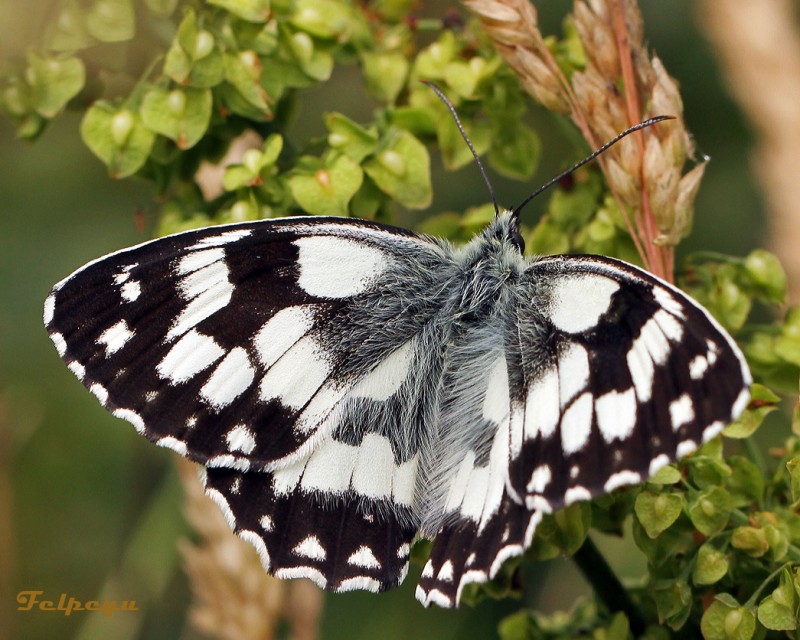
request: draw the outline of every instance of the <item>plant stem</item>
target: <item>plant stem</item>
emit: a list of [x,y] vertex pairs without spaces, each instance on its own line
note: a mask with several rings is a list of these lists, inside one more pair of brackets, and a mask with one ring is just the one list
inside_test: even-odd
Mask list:
[[572,557],[578,568],[593,588],[597,595],[611,612],[622,611],[627,616],[632,634],[637,637],[644,632],[646,625],[642,614],[630,598],[628,593],[608,564],[590,537],[587,537],[583,545]]

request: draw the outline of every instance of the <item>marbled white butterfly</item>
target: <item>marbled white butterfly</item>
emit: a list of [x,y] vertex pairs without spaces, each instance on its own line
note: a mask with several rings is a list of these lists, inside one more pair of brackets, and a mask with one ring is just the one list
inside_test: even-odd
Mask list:
[[716,435],[747,407],[751,377],[739,348],[707,311],[673,286],[630,264],[599,256],[523,257],[518,210],[500,212],[486,229],[463,247],[410,231],[357,219],[314,217],[275,219],[200,229],[151,241],[92,261],[56,285],[44,304],[44,322],[61,358],[108,411],[128,421],[145,437],[205,466],[206,488],[238,535],[255,546],[267,571],[281,578],[308,577],[325,589],[382,591],[398,586],[406,576],[411,544],[417,535],[435,540],[416,593],[421,603],[455,607],[465,585],[492,579],[505,560],[526,550],[544,513],[641,481]]

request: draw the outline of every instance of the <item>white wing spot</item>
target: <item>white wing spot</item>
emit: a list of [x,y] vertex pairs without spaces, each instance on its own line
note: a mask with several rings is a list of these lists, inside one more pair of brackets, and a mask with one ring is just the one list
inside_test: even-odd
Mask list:
[[261,563],[265,570],[269,571],[271,566],[271,561],[269,553],[263,540],[256,532],[248,530],[242,530],[236,533],[241,538],[253,546],[256,550],[259,556]]
[[627,364],[630,371],[636,394],[638,400],[643,403],[649,401],[652,395],[655,369],[654,363],[646,346],[640,337],[633,341],[630,349],[627,354],[626,359]]
[[213,247],[231,243],[239,240],[252,234],[252,230],[248,229],[243,230],[231,231],[224,232],[218,235],[207,237],[200,240],[195,244],[189,247],[190,250],[197,249],[202,249],[206,247]]
[[237,347],[229,352],[216,368],[200,391],[200,396],[213,407],[218,410],[229,405],[250,387],[255,377],[255,370],[251,364],[245,348]]
[[556,278],[551,295],[550,319],[556,328],[567,333],[578,333],[586,331],[596,326],[602,315],[607,312],[610,306],[613,294],[619,289],[619,284],[608,277],[596,274],[582,274],[574,276],[564,276]]
[[89,391],[97,398],[102,405],[105,405],[108,399],[108,392],[106,388],[102,385],[98,383],[94,383],[89,387]]
[[56,294],[52,293],[45,299],[43,318],[45,325],[49,325],[52,320],[54,316],[55,308],[55,295]]
[[410,553],[410,546],[408,543],[404,543],[397,549],[397,555],[398,559],[403,559],[408,557]]
[[428,560],[425,565],[421,574],[421,578],[429,578],[433,577],[433,566],[432,561]]
[[653,286],[653,294],[657,303],[672,314],[682,319],[685,319],[685,308],[671,295],[667,289],[659,286]]
[[552,473],[549,465],[543,464],[536,468],[533,472],[526,488],[529,493],[542,493],[552,479]]
[[262,379],[260,385],[260,398],[265,401],[277,399],[284,405],[294,410],[302,409],[320,388],[331,372],[332,365],[325,357],[323,350],[311,336],[304,336],[293,345],[268,371]]
[[718,435],[722,432],[725,426],[723,422],[719,421],[715,421],[703,430],[702,439],[703,443],[707,442]]
[[223,249],[209,249],[207,250],[195,251],[184,256],[178,260],[175,266],[175,274],[179,276],[196,271],[213,263],[220,261],[224,259],[225,253]]
[[63,357],[65,355],[67,348],[66,342],[63,337],[62,333],[51,333],[50,337],[56,348],[59,356]]
[[691,422],[695,418],[694,405],[692,400],[688,393],[683,395],[671,402],[669,406],[669,412],[673,430],[678,431],[682,426]]
[[454,567],[452,561],[448,559],[444,562],[439,571],[437,575],[437,580],[445,582],[452,582],[454,574]]
[[173,385],[187,381],[210,366],[225,354],[224,350],[210,337],[202,334],[193,329],[183,336],[170,350],[157,366],[157,372],[162,379],[168,379]]
[[637,403],[634,388],[630,388],[624,392],[614,391],[609,392],[598,398],[595,403],[598,427],[605,441],[609,443],[616,439],[626,439],[632,434],[637,418]]
[[582,346],[576,343],[571,343],[566,350],[559,355],[558,365],[559,398],[561,409],[565,407],[572,398],[585,389],[588,383],[590,370],[589,366],[588,351]]
[[354,386],[350,393],[350,397],[364,398],[381,401],[385,401],[397,392],[408,376],[411,360],[413,356],[412,341],[408,341],[390,354]]
[[76,361],[71,361],[67,366],[70,371],[81,381],[84,379],[86,372],[85,368],[80,362]]
[[566,491],[564,497],[564,504],[569,505],[577,501],[591,500],[591,494],[588,489],[582,486],[574,486]]
[[96,343],[105,345],[106,358],[110,356],[121,349],[136,333],[130,330],[124,319],[119,321],[104,331],[97,339]]
[[141,284],[137,281],[129,281],[122,286],[120,292],[122,298],[127,302],[133,302],[137,300],[141,293]]
[[315,305],[301,305],[284,308],[279,311],[270,318],[255,335],[253,341],[260,361],[267,369],[271,366],[312,328],[314,321]]
[[165,436],[156,441],[157,445],[174,451],[183,456],[187,456],[187,447],[186,443],[172,436]]
[[219,507],[226,522],[232,530],[236,528],[236,518],[232,511],[226,498],[217,489],[206,489],[206,495]]
[[[642,326],[640,334],[634,344],[641,342],[644,347],[652,359],[654,363],[660,365],[664,364],[670,351],[670,346],[666,336],[662,331],[658,321],[655,316],[651,318]],[[661,311],[656,313],[662,313]]]
[[232,452],[236,451],[240,451],[245,454],[250,454],[255,448],[256,444],[253,432],[244,425],[237,425],[228,432],[225,436],[228,450]]
[[732,410],[732,418],[734,419],[739,417],[744,411],[747,407],[749,403],[750,399],[750,392],[748,388],[744,388],[740,393],[733,405]]
[[277,570],[274,575],[280,579],[287,579],[306,578],[310,580],[320,588],[325,589],[327,585],[327,580],[323,574],[318,570],[312,567],[290,567]]
[[368,569],[381,569],[381,564],[375,556],[372,550],[367,545],[362,545],[348,558],[347,563],[353,566],[356,566]]
[[670,340],[674,342],[680,341],[683,336],[683,326],[673,315],[662,309],[654,314],[653,319],[657,322],[662,333]]
[[696,355],[689,364],[689,370],[690,376],[694,381],[702,378],[709,366],[709,361],[704,355]]
[[657,456],[651,460],[648,471],[649,476],[652,476],[656,473],[662,468],[670,463],[670,459],[667,455],[662,453]]
[[604,486],[604,492],[610,492],[620,487],[638,483],[641,482],[641,476],[639,473],[628,470],[624,470],[613,474],[609,477]]
[[145,424],[143,418],[133,410],[121,408],[113,411],[112,414],[116,417],[123,419],[131,423],[139,434],[145,434]]
[[488,380],[482,407],[483,417],[496,424],[501,424],[508,418],[510,408],[509,404],[510,400],[508,382],[508,374],[505,356],[501,354],[492,365],[487,376]]
[[366,576],[355,576],[341,581],[334,591],[339,592],[346,592],[358,590],[364,590],[376,593],[380,591],[380,582],[373,578]]
[[697,449],[697,443],[691,440],[687,440],[678,444],[676,451],[676,457],[681,458],[693,452]]
[[390,442],[387,438],[374,433],[369,433],[364,436],[360,445],[357,449],[358,454],[353,471],[352,482],[353,489],[361,495],[376,499],[385,499],[391,496],[395,469],[394,456]]
[[590,393],[586,392],[575,400],[564,413],[561,423],[561,430],[562,448],[565,455],[570,455],[580,450],[587,444],[591,432],[592,420],[593,399]]
[[540,433],[542,438],[549,438],[557,428],[560,416],[559,399],[559,380],[557,368],[548,368],[545,372],[533,381],[529,388],[527,396],[524,425],[525,440],[535,439]]
[[293,548],[292,552],[296,555],[319,561],[325,560],[326,556],[326,551],[321,545],[319,539],[313,535],[306,538]]
[[342,298],[354,296],[366,290],[390,265],[390,259],[385,253],[369,245],[349,239],[331,236],[309,236],[295,240],[293,244],[299,248],[297,262],[299,270],[298,284],[308,294],[322,298]]
[[262,528],[267,532],[272,532],[274,528],[274,524],[272,518],[268,515],[264,515],[259,519],[259,523]]

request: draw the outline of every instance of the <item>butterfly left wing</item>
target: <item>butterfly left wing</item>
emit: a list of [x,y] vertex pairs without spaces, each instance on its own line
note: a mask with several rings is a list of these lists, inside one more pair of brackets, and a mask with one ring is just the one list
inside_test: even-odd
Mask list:
[[[44,321],[49,334],[67,365],[108,410],[131,423],[146,437],[203,464],[243,469],[285,465],[303,455],[336,426],[336,407],[362,379],[362,397],[386,392],[380,380],[370,382],[369,373],[398,350],[413,351],[408,344],[428,316],[396,295],[389,304],[383,289],[401,286],[424,305],[443,258],[440,246],[418,234],[370,222],[349,219],[305,217],[253,222],[201,229],[155,240],[93,261],[56,285],[45,303]],[[396,368],[407,372],[411,357],[400,358]]]
[[[425,605],[456,606],[466,585],[493,579],[506,559],[521,555],[530,544],[542,514],[644,480],[666,464],[685,455],[717,434],[743,411],[749,401],[750,372],[736,344],[707,312],[676,288],[629,264],[598,256],[559,256],[536,261],[525,271],[504,330],[504,350],[482,376],[467,371],[471,386],[478,386],[484,417],[493,421],[492,433],[470,451],[460,473],[451,473],[444,523],[438,531],[428,564],[424,569],[416,597]],[[481,464],[473,463],[472,451],[489,448],[491,453]]]

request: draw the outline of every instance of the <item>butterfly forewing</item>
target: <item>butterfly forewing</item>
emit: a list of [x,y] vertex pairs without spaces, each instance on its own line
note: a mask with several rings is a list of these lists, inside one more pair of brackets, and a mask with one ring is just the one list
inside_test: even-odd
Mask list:
[[[411,340],[420,318],[403,323],[402,309],[389,309],[394,316],[377,330],[362,321],[377,291],[394,284],[384,276],[404,271],[399,261],[436,261],[438,247],[413,234],[372,223],[303,218],[243,224],[199,230],[161,239],[107,256],[84,267],[57,285],[45,304],[46,329],[72,371],[116,416],[129,420],[142,434],[195,460],[215,466],[262,467],[296,454],[318,429],[335,429],[335,409],[352,387],[386,357]],[[392,332],[381,340],[381,330]]]

